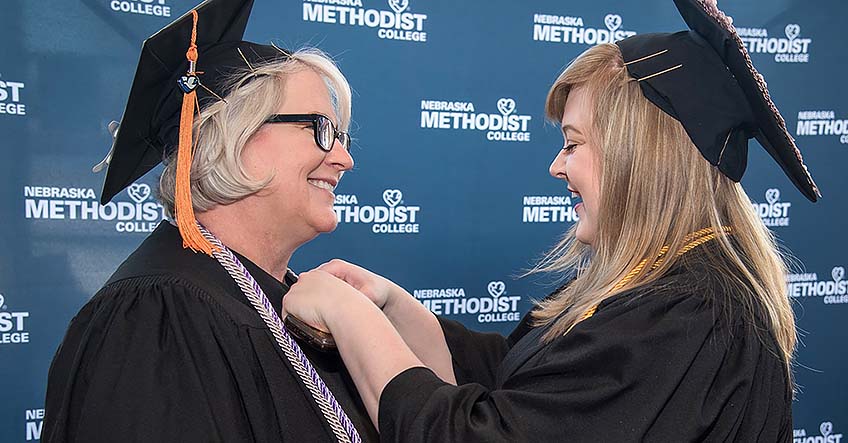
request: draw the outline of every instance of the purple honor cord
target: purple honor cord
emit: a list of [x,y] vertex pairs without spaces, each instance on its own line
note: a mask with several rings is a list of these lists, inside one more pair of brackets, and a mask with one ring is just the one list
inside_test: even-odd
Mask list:
[[361,443],[361,439],[357,431],[344,411],[299,346],[285,328],[282,321],[273,308],[269,300],[260,286],[236,256],[218,239],[204,227],[198,223],[201,232],[206,239],[219,248],[219,252],[213,253],[214,258],[220,263],[237,284],[259,314],[272,334],[293,368],[298,374],[301,380],[308,389],[338,440],[345,443]]

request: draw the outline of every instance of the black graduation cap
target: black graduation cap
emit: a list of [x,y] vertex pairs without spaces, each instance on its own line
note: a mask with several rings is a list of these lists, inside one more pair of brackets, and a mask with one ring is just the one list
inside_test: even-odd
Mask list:
[[816,201],[821,195],[808,171],[783,119],[770,97],[763,77],[754,68],[749,55],[731,22],[716,6],[714,0],[673,0],[691,31],[637,35],[617,42],[630,76],[639,81],[640,87],[646,98],[665,112],[681,122],[693,142],[705,158],[729,178],[738,182],[746,171],[748,140],[755,137],[780,166],[795,185],[809,200]]
[[[263,45],[242,41],[254,0],[207,0],[150,37],[144,42],[125,111],[111,150],[104,162],[109,164],[100,201],[105,204],[115,195],[158,164],[176,148],[175,220],[186,248],[212,255],[218,248],[205,239],[195,218],[192,203],[190,173],[193,152],[192,128],[197,109],[210,99],[223,100],[227,93],[225,86],[235,73],[252,74],[254,64],[287,59],[291,54],[273,45]],[[103,161],[95,170],[102,167]]]
[[[288,57],[287,52],[272,45],[263,45],[242,41],[243,36],[254,0],[206,0],[144,41],[136,72],[127,103],[113,146],[101,197],[101,204],[110,201],[114,196],[158,164],[177,147],[182,104],[185,93],[193,86],[200,106],[225,96],[225,84],[233,73],[249,71],[256,64]],[[197,13],[196,35],[197,57],[196,68],[199,86],[187,74],[190,68],[186,53],[190,46],[194,27],[193,10]]]

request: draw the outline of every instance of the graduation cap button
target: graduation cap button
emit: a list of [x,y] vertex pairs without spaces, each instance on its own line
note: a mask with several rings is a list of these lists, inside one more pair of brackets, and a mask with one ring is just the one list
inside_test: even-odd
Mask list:
[[177,83],[180,89],[186,94],[191,92],[195,90],[199,83],[199,78],[195,75],[183,75],[178,79]]

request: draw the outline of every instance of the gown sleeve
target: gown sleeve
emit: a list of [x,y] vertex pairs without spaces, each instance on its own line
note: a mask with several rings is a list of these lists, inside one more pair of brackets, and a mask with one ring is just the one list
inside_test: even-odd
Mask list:
[[98,442],[256,441],[246,410],[256,402],[257,383],[244,362],[251,360],[250,350],[240,345],[238,329],[220,306],[199,288],[163,277],[140,277],[111,284],[103,289],[72,321],[49,371],[43,439],[48,442],[73,441]]
[[420,367],[408,369],[391,380],[382,392],[379,405],[379,424],[382,442],[438,442],[645,441],[777,441],[791,431],[791,401],[784,363],[745,328],[716,323],[712,308],[695,296],[666,297],[655,295],[608,304],[592,317],[578,324],[570,333],[544,345],[495,390],[477,382],[454,387],[441,381],[428,369]]
[[469,330],[459,322],[441,317],[437,317],[441,325],[452,359],[453,366],[458,385],[473,382],[491,388],[495,387],[496,371],[501,361],[508,351],[507,339],[496,333],[482,333]]

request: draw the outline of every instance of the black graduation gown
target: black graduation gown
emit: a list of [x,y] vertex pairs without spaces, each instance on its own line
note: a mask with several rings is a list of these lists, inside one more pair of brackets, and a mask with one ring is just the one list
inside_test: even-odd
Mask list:
[[[177,228],[164,221],[116,271],[103,288],[84,306],[71,323],[49,371],[45,417],[42,440],[46,442],[78,441],[209,442],[311,442],[336,441],[307,389],[302,384],[262,320],[223,268],[213,258],[184,249]],[[366,441],[379,439],[338,353],[321,353],[302,344],[302,348]],[[283,284],[244,258],[239,256],[279,313],[283,296],[294,279],[290,274]]]
[[410,368],[389,381],[380,398],[379,420],[382,442],[488,442],[629,441],[680,442],[692,441],[787,442],[791,440],[791,390],[787,373],[771,335],[759,337],[738,308],[728,311],[730,283],[704,266],[671,273],[649,287],[615,296],[603,302],[593,316],[575,326],[571,332],[544,345],[539,340],[546,328],[532,328],[526,316],[510,337],[472,332],[453,321],[440,319],[453,360],[458,386],[447,385],[426,368]]

